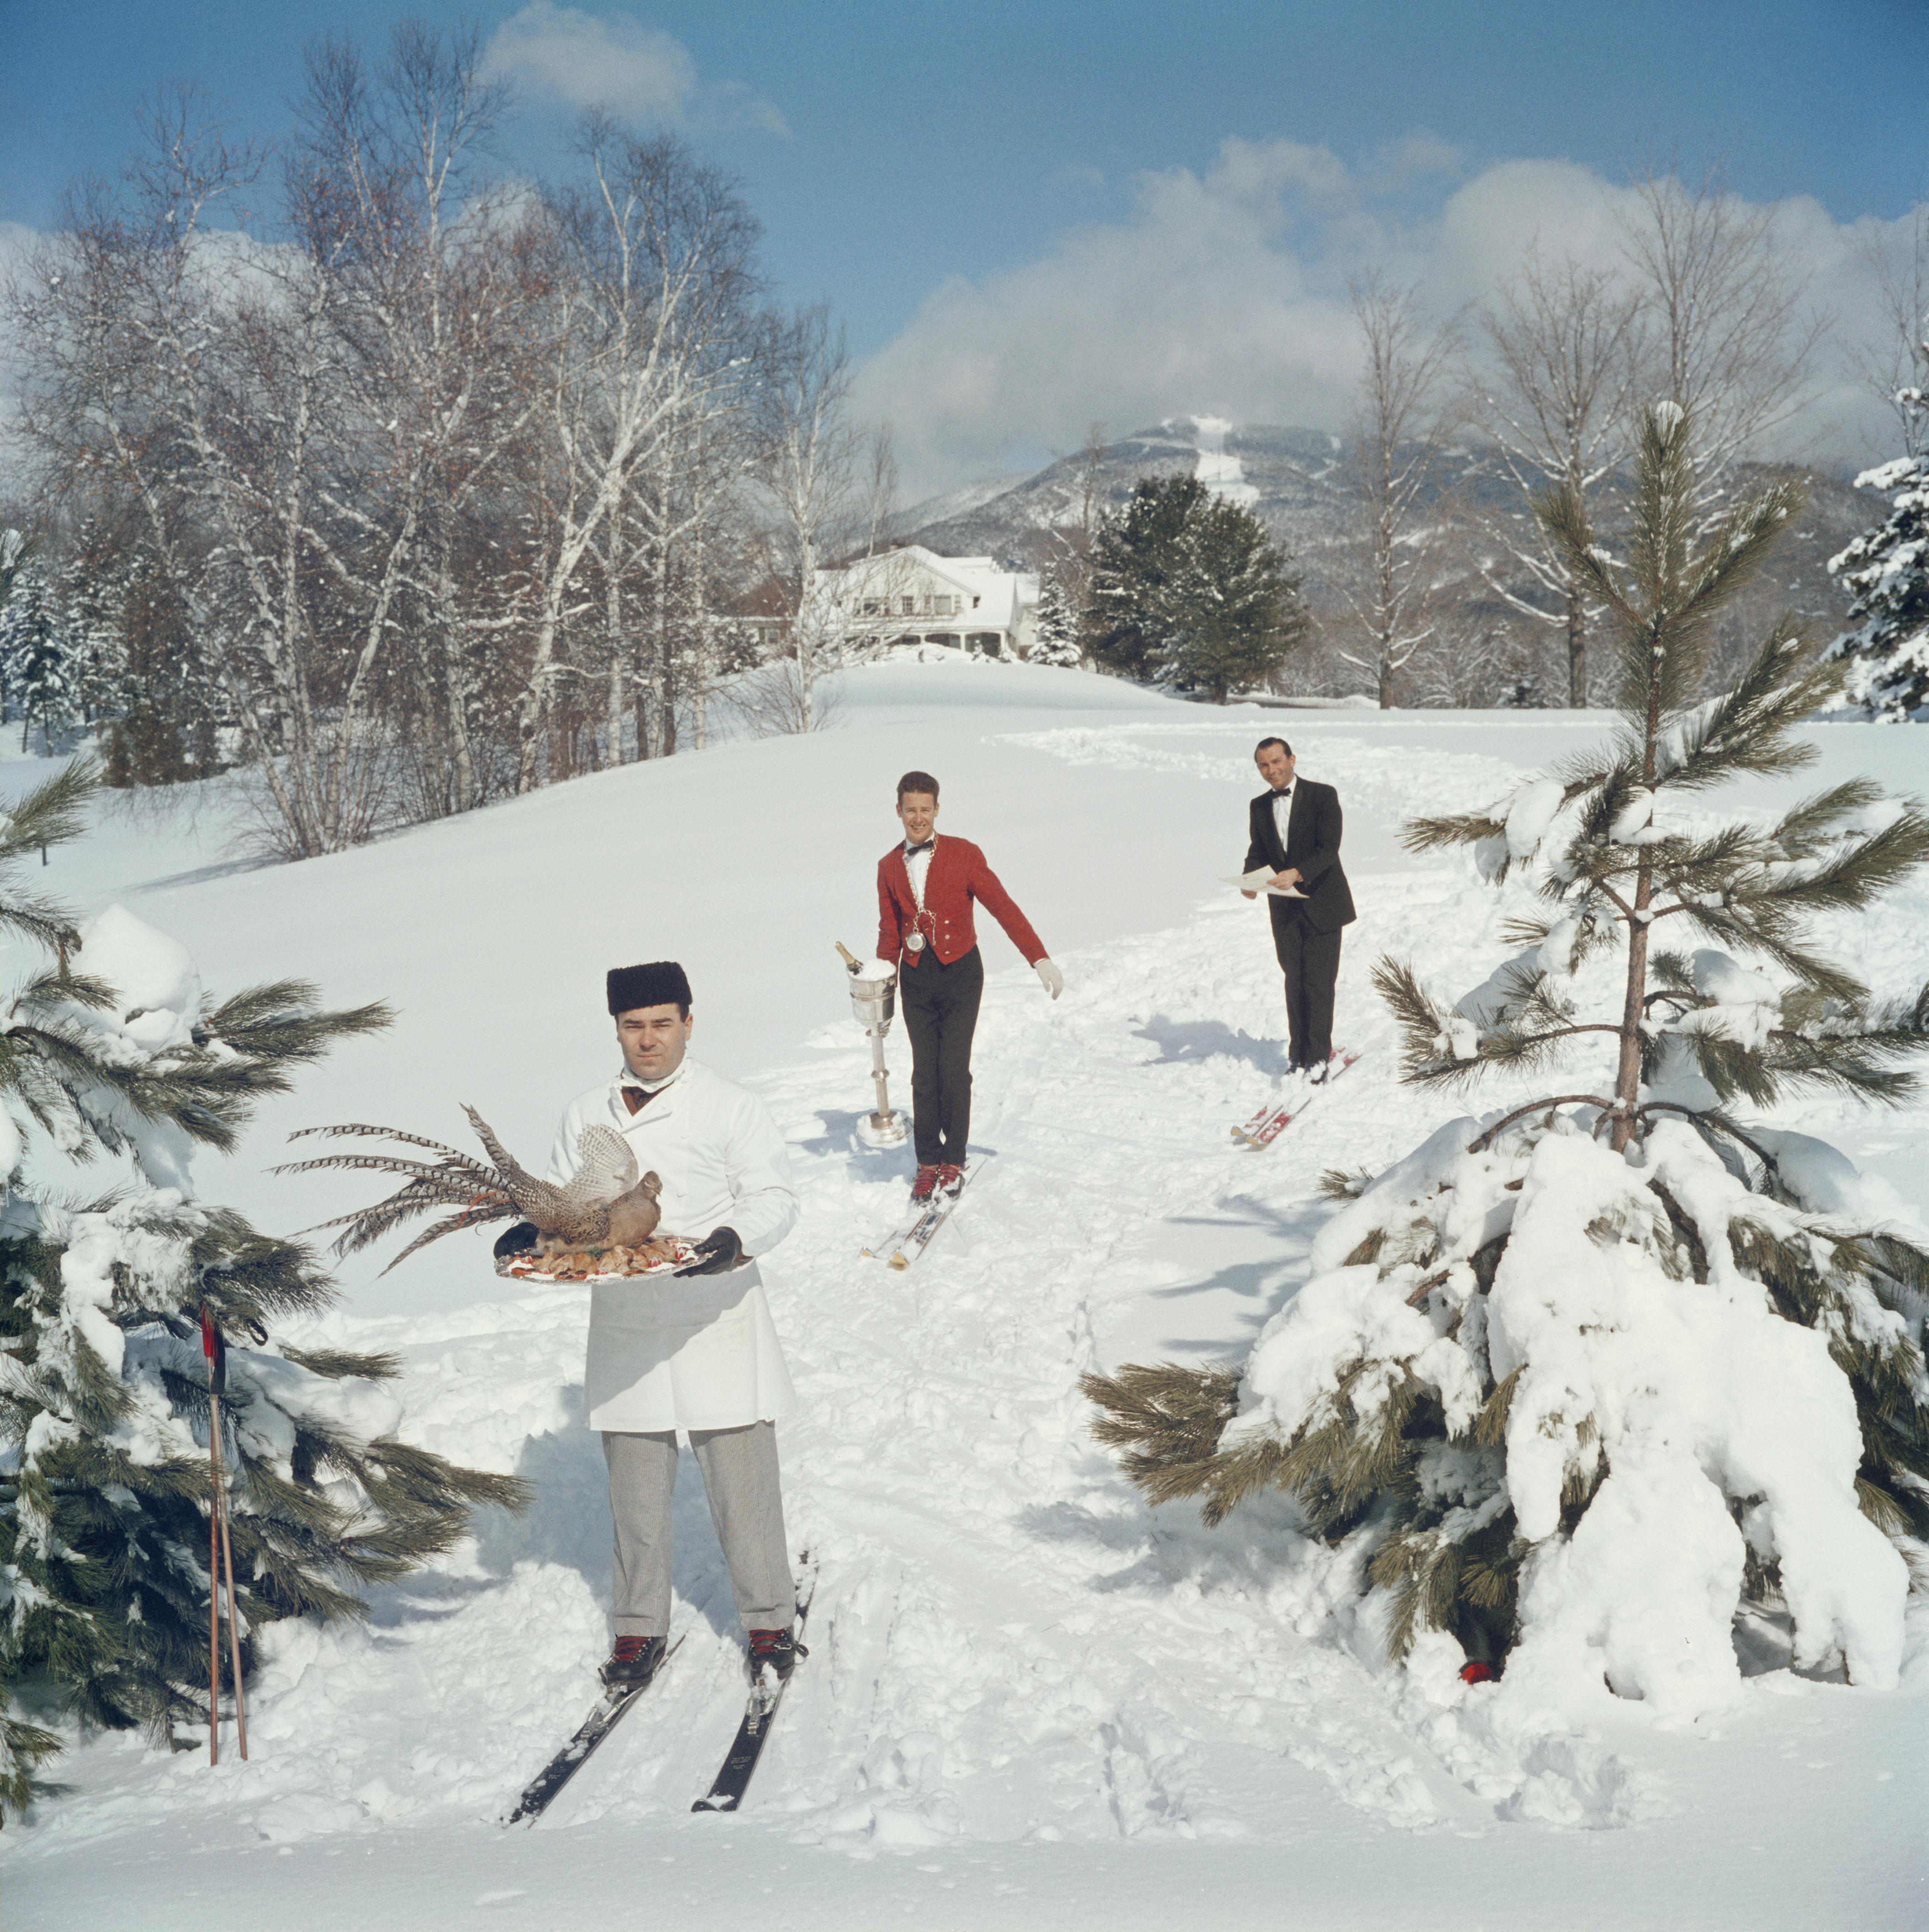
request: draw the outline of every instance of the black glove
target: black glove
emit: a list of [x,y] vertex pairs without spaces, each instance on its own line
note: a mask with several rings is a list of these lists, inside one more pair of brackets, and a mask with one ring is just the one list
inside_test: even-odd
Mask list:
[[534,1223],[522,1220],[514,1224],[497,1238],[494,1246],[493,1253],[495,1258],[501,1259],[535,1249],[540,1238]]
[[742,1242],[736,1232],[728,1226],[718,1226],[695,1247],[698,1259],[675,1271],[679,1277],[719,1274],[735,1268],[744,1258]]

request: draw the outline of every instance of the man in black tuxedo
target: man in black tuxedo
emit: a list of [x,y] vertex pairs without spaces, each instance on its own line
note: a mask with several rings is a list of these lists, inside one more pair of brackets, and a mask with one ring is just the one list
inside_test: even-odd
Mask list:
[[1292,889],[1297,896],[1269,894],[1268,903],[1277,957],[1284,976],[1292,1070],[1307,1071],[1316,1082],[1324,1080],[1333,1051],[1331,1032],[1342,928],[1357,916],[1339,856],[1343,818],[1336,790],[1330,786],[1296,778],[1294,758],[1287,742],[1275,736],[1262,740],[1255,751],[1256,764],[1268,788],[1250,804],[1250,840],[1244,870],[1270,870],[1271,886]]

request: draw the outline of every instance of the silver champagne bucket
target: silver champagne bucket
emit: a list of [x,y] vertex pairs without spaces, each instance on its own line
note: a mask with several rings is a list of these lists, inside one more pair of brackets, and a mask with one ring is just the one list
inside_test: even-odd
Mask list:
[[884,1057],[884,1041],[896,1013],[896,974],[881,979],[860,978],[856,970],[859,963],[840,943],[836,949],[845,962],[854,1017],[872,1042],[875,1107],[871,1114],[860,1117],[855,1130],[860,1142],[869,1148],[882,1148],[902,1145],[909,1137],[909,1124],[904,1114],[890,1107],[887,1089],[888,1071]]
[[883,980],[866,980],[851,975],[849,990],[854,1016],[864,1032],[880,1040],[887,1032],[895,1015],[896,985],[895,976]]

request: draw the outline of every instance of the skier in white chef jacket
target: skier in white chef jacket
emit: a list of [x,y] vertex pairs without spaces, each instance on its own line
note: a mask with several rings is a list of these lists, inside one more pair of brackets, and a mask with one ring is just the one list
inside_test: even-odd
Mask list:
[[[787,1677],[802,1650],[794,1635],[794,1587],[784,1526],[775,1424],[792,1412],[795,1399],[755,1261],[788,1234],[800,1215],[783,1142],[761,1101],[689,1056],[691,988],[681,965],[667,961],[610,970],[607,997],[622,1055],[622,1071],[574,1101],[562,1116],[548,1176],[562,1184],[577,1171],[581,1130],[594,1123],[614,1126],[630,1144],[640,1171],[660,1177],[661,1230],[696,1242],[698,1258],[673,1276],[593,1283],[585,1387],[586,1422],[603,1434],[614,1525],[614,1646],[602,1675],[611,1688],[647,1683],[663,1660],[671,1600],[671,1503],[680,1432],[688,1437],[699,1466],[749,1646],[752,1678],[766,1667]],[[512,1230],[498,1248],[509,1250],[521,1231]]]

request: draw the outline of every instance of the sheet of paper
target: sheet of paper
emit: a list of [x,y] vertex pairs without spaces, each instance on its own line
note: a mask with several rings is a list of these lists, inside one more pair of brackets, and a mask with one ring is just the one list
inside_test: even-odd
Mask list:
[[1276,886],[1270,883],[1273,875],[1270,868],[1263,867],[1235,878],[1222,878],[1221,882],[1249,891],[1296,899],[1304,899],[1306,896],[1294,886]]

